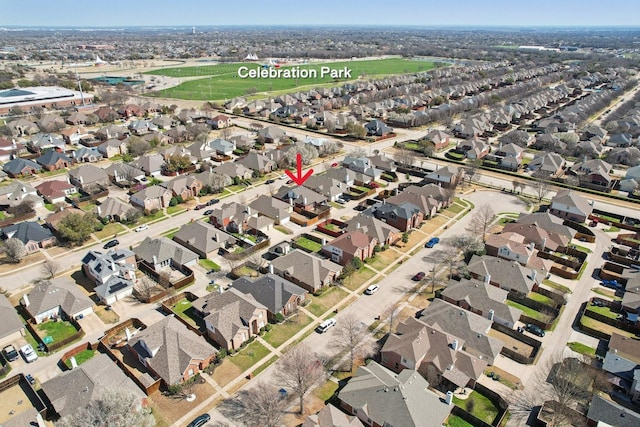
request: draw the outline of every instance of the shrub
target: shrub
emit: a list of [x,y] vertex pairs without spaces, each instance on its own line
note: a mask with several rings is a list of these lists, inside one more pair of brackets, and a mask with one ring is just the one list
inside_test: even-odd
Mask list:
[[218,353],[217,355],[218,359],[224,359],[227,355],[228,353],[226,349],[222,348],[221,348]]
[[358,270],[364,266],[363,262],[360,258],[356,257],[354,257],[351,261],[352,264],[354,268]]
[[266,326],[264,327],[267,332],[272,330],[273,326],[270,324],[266,324],[268,325],[264,325]]
[[172,207],[177,205],[178,203],[178,201],[176,197],[172,197],[170,200],[169,205],[170,206]]
[[264,326],[259,329],[260,334],[263,334],[265,332],[265,328]]
[[158,213],[159,210],[156,208],[154,208],[150,210],[150,215],[154,215]]
[[280,322],[284,321],[284,315],[281,313],[277,313],[275,316],[276,322],[278,323],[282,323]]

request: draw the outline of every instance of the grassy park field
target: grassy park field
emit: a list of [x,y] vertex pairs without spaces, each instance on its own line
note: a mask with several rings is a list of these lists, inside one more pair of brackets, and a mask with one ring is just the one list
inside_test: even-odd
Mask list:
[[[242,65],[251,69],[260,68],[261,63],[233,63],[186,67],[166,68],[147,72],[146,74],[183,78],[204,77],[186,81],[177,86],[147,94],[151,96],[195,100],[222,100],[249,94],[262,94],[266,95],[265,91],[273,94],[281,91],[285,92],[298,88],[310,88],[324,86],[333,86],[341,82],[367,77],[378,77],[388,75],[414,73],[426,71],[438,66],[432,62],[396,58],[377,60],[347,61],[323,63],[284,65],[280,68],[297,67],[301,70],[316,70],[317,78],[297,79],[278,78],[274,79],[265,78],[259,79],[238,77],[238,70]],[[346,67],[351,70],[351,79],[335,79],[328,75],[321,77],[320,68],[324,66],[337,70]]]

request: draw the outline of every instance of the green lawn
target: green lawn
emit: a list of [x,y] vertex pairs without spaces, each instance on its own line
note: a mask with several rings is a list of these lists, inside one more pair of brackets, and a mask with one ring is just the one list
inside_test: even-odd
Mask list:
[[614,300],[621,300],[622,298],[616,296],[614,291],[597,287],[591,289],[594,293],[610,298]]
[[450,415],[447,419],[446,424],[447,426],[452,427],[472,427],[474,426],[463,419],[455,415]]
[[335,393],[339,387],[339,383],[329,380],[322,385],[314,389],[312,394],[324,402],[327,402]]
[[279,324],[273,325],[272,330],[268,332],[263,336],[264,340],[274,347],[277,348],[311,322],[312,318],[302,312],[293,316],[289,319]]
[[274,228],[284,234],[289,235],[294,233],[289,229],[283,226],[279,225],[275,225]]
[[309,239],[305,237],[299,237],[298,239],[294,240],[296,244],[312,252],[318,252],[322,249],[322,244]]
[[555,301],[552,299],[544,295],[535,292],[531,292],[529,296],[529,298],[533,300],[547,305],[554,306],[555,306]]
[[254,243],[257,243],[257,239],[256,236],[249,234],[231,233],[233,236],[242,241],[243,240],[248,240]]
[[571,289],[565,286],[552,281],[548,279],[544,279],[543,281],[543,285],[547,286],[564,294],[571,293],[572,293]]
[[454,396],[453,400],[455,405],[460,407],[466,410],[476,417],[490,424],[491,424],[498,414],[499,410],[487,397],[474,390],[467,399],[463,400]]
[[507,299],[507,305],[516,308],[520,309],[526,315],[537,320],[544,322],[548,322],[552,320],[550,317],[533,309],[523,305]]
[[[336,85],[348,80],[354,80],[365,75],[369,77],[422,72],[433,68],[437,65],[431,62],[394,58],[390,59],[336,62],[321,64],[306,64],[294,66],[302,69],[315,70],[318,78],[264,78],[260,79],[242,78],[238,76],[238,67],[245,66],[251,69],[260,68],[260,64],[252,63],[242,63],[220,64],[191,67],[181,67],[161,69],[148,72],[148,74],[162,75],[174,77],[187,77],[202,76],[206,78],[187,81],[175,87],[155,92],[151,96],[199,100],[220,100],[246,95],[249,91],[254,93],[290,90],[307,86],[314,87],[323,84]],[[328,66],[333,69],[341,69],[345,67],[351,70],[351,78],[334,79],[327,75],[321,77],[320,70],[322,66]],[[285,65],[280,70],[284,70],[290,66]]]
[[343,300],[348,294],[343,290],[336,286],[334,286],[327,290],[322,295],[318,297],[312,296],[311,298],[313,302],[306,307],[310,312],[319,317],[326,313],[329,309],[339,302]]
[[461,212],[465,209],[464,207],[456,204],[451,204],[446,210],[452,213],[457,214]]
[[623,330],[588,317],[583,315],[579,322],[588,327],[599,331],[606,334],[611,335],[613,332],[626,337],[634,338],[635,334]]
[[187,210],[183,205],[179,205],[179,204],[175,206],[171,206],[167,207],[167,213],[168,215],[172,215],[182,213],[187,211]]
[[208,270],[214,270],[218,271],[222,268],[221,267],[213,261],[208,259],[199,259],[198,262],[202,267]]
[[370,269],[365,266],[352,275],[346,279],[344,283],[345,287],[352,291],[358,289],[363,284],[367,281],[375,276],[377,273]]
[[593,348],[581,343],[577,342],[569,342],[567,345],[570,349],[576,352],[592,358],[595,357],[596,353],[596,349]]
[[112,238],[115,234],[120,233],[126,231],[124,227],[119,223],[110,223],[105,225],[101,231],[94,232],[96,236],[101,240],[109,238]]
[[165,217],[165,216],[164,212],[160,210],[154,214],[153,215],[143,216],[138,220],[138,224],[143,224],[151,222],[159,219]]
[[161,235],[169,239],[173,239],[174,236],[179,230],[178,226],[167,231],[166,231]]
[[615,226],[611,226],[603,231],[608,232],[619,232],[620,230],[620,228]]
[[243,372],[265,357],[270,351],[265,347],[258,341],[254,341],[253,343],[249,344],[243,349],[242,349],[236,354],[230,357],[231,362],[233,363]]
[[587,254],[592,253],[592,250],[589,249],[583,246],[582,246],[575,244],[571,244],[571,248],[572,247],[582,252],[587,253]]
[[279,357],[277,356],[272,356],[269,360],[263,363],[253,371],[254,376],[258,375],[261,372],[277,361]]
[[[77,364],[78,366],[90,359],[95,355],[96,351],[97,350],[92,350],[88,349],[82,351],[74,356]],[[70,359],[67,359],[65,362],[66,366],[71,369],[72,365]]]
[[338,209],[345,209],[345,206],[343,206],[335,202],[329,201],[331,202],[328,202],[331,207]]
[[617,319],[619,314],[614,312],[608,307],[598,307],[593,305],[589,305],[588,307],[587,305],[587,310],[597,313],[612,319]]
[[194,309],[190,301],[186,299],[182,299],[176,303],[173,307],[173,311],[179,316],[194,326],[198,326],[196,320]]
[[37,325],[37,329],[41,337],[50,336],[53,338],[53,342],[59,342],[71,336],[77,332],[76,328],[68,321],[60,321],[56,322],[52,321],[48,321]]
[[[49,203],[45,203],[44,205],[46,209],[52,212],[55,212],[56,209],[54,204]],[[4,213],[3,211],[0,217],[0,220],[4,219]]]

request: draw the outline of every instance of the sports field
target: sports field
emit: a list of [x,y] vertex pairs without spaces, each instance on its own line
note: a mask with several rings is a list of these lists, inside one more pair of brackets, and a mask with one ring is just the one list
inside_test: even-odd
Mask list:
[[[172,77],[189,77],[208,76],[202,79],[189,80],[175,87],[148,94],[152,96],[193,100],[223,100],[239,96],[251,94],[286,92],[297,88],[306,89],[322,86],[332,86],[340,82],[367,77],[378,77],[388,75],[415,73],[429,70],[439,65],[432,62],[402,59],[392,59],[353,61],[346,61],[316,64],[283,65],[282,69],[289,67],[297,67],[301,69],[316,70],[317,78],[300,78],[294,79],[278,78],[274,79],[264,78],[260,79],[242,78],[238,77],[238,70],[242,65],[252,69],[260,68],[261,63],[243,63],[221,64],[202,66],[169,68],[150,71],[145,74],[161,75]],[[336,70],[346,67],[351,70],[351,79],[335,79],[328,75],[321,78],[320,68],[324,66]]]

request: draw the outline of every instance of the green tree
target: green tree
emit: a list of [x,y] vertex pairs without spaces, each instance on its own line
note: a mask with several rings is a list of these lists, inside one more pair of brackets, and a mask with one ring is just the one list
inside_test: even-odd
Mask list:
[[366,135],[366,129],[361,125],[356,123],[350,122],[345,125],[345,130],[348,134],[348,135],[353,137],[356,138],[364,138]]
[[401,239],[402,243],[407,244],[409,240],[409,233],[405,231],[406,232],[403,232]]
[[82,214],[78,213],[73,213],[64,217],[60,222],[57,229],[61,236],[73,244],[81,244],[89,238],[89,237],[100,225],[96,217],[91,213]]
[[189,157],[186,155],[181,155],[176,153],[172,155],[166,160],[165,167],[167,171],[172,172],[182,171],[188,168],[191,164]]

